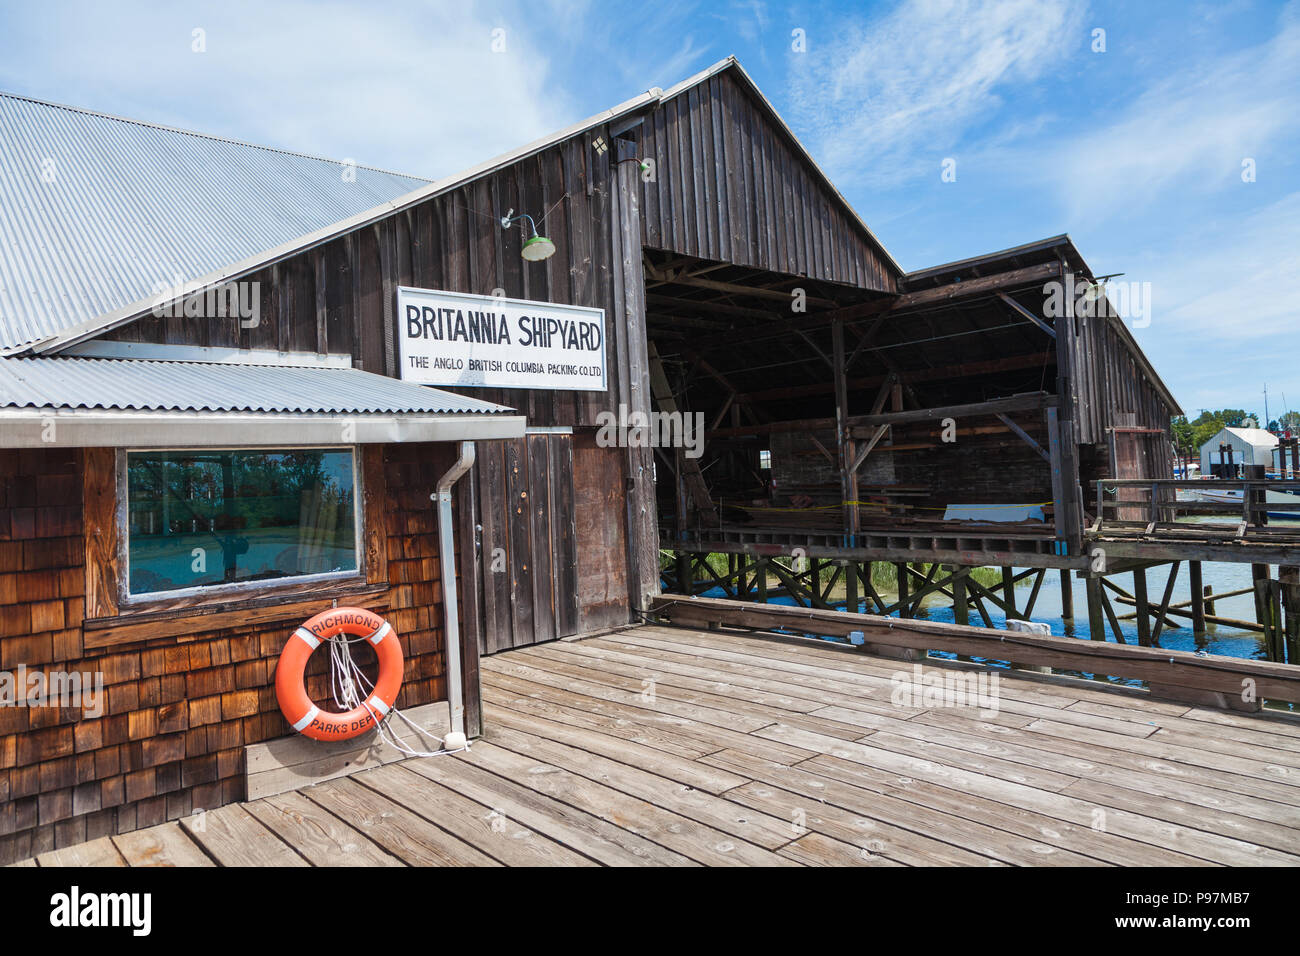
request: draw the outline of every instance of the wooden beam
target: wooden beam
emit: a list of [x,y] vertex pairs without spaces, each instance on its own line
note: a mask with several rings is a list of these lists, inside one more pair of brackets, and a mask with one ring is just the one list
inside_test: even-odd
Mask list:
[[1193,629],[1194,635],[1198,636],[1205,633],[1206,616],[1205,597],[1202,581],[1202,565],[1200,561],[1189,561],[1189,578],[1190,582]]
[[115,618],[119,612],[119,571],[120,563],[117,515],[117,492],[116,451],[110,447],[82,449],[82,526],[84,542],[84,618]]
[[1014,634],[924,620],[890,621],[878,616],[731,601],[669,594],[652,601],[652,610],[676,624],[704,628],[710,624],[735,627],[784,628],[800,633],[812,632],[832,636],[847,636],[850,631],[863,631],[869,644],[921,650],[941,650],[957,654],[1142,680],[1161,688],[1151,696],[1175,696],[1212,692],[1218,696],[1218,706],[1242,709],[1241,693],[1243,677],[1254,681],[1258,697],[1282,701],[1300,702],[1300,669],[1290,665],[1245,659],[1217,659],[1208,661],[1190,652],[1021,633]]
[[827,318],[848,320],[865,318],[882,312],[898,313],[911,309],[939,304],[996,292],[1003,289],[1042,281],[1060,275],[1063,267],[1060,262],[1052,262],[947,284],[904,294],[891,301],[882,303],[874,302],[845,307],[825,314]]
[[[1049,450],[1048,459],[1050,469],[1053,503],[1053,522],[1058,542],[1066,540],[1067,536],[1064,529],[1064,495],[1066,486],[1062,472],[1061,438],[1056,408],[1049,406],[1045,411],[1045,424],[1047,429]],[[1068,593],[1072,595],[1068,588],[1068,582],[1063,582],[1063,596]]]
[[[995,293],[999,290],[1041,281],[1061,274],[1061,263],[1047,263],[1026,268],[950,284],[890,298],[880,298],[850,306],[839,306],[826,300],[809,298],[810,303],[830,306],[826,310],[795,319],[774,320],[749,330],[751,335],[766,338],[781,336],[797,330],[807,331],[826,327],[836,320],[848,322],[872,318],[885,314],[895,317],[915,308],[939,305],[977,296]],[[694,346],[701,351],[728,346],[735,342],[732,332],[695,339]],[[764,290],[756,290],[741,286],[745,293],[790,301],[790,294]],[[695,305],[707,311],[711,304],[695,300],[678,300],[681,305]],[[720,303],[719,309],[736,309]],[[690,280],[695,284],[713,280]]]
[[851,425],[855,428],[872,428],[876,426],[930,421],[949,417],[954,418],[981,415],[995,416],[1002,412],[1036,410],[1054,403],[1054,397],[1044,393],[1033,393],[990,400],[983,402],[923,409],[916,409],[853,417]]
[[826,458],[832,464],[836,463],[836,458],[815,435],[809,435],[810,439],[814,445]]
[[[691,500],[705,525],[717,525],[718,515],[699,464],[699,459],[684,456],[678,448],[675,458],[679,466],[677,470],[689,491]],[[658,352],[654,342],[647,342],[650,387],[658,409],[663,412],[675,413],[679,411],[676,400],[672,392]]]
[[876,446],[880,440],[889,429],[889,425],[880,425],[877,429],[868,442],[857,455],[852,464],[852,470],[855,474],[864,462],[867,457]]
[[835,363],[808,334],[802,331],[796,331],[796,335],[801,339],[829,366],[834,370],[836,366]]
[[[665,284],[680,285],[711,290],[731,295],[761,298],[788,303],[794,301],[791,292],[768,289],[702,278],[689,275],[667,277],[661,281]],[[810,296],[806,296],[806,302],[831,309],[837,308],[838,304],[831,300]]]
[[1133,570],[1134,584],[1134,599],[1138,614],[1137,625],[1139,645],[1145,646],[1151,646],[1150,613],[1147,586],[1146,572],[1145,568],[1138,568]]
[[883,411],[886,401],[892,397],[894,385],[897,383],[897,374],[891,371],[885,378],[873,402],[871,410],[871,414],[879,414]]
[[1172,562],[1169,575],[1159,610],[1156,615],[1156,624],[1151,636],[1153,645],[1157,643],[1162,629],[1167,619],[1166,615],[1169,609],[1171,599],[1181,562]]
[[1056,339],[1056,333],[1053,327],[1049,325],[1042,319],[1031,312],[1020,303],[1003,292],[997,292],[998,297],[1020,315],[1044,331],[1052,338]]
[[1045,460],[1052,463],[1052,456],[1020,426],[1005,414],[999,412],[995,416]]
[[872,323],[860,337],[853,352],[849,357],[846,363],[846,372],[856,361],[860,353],[869,346],[882,326],[886,318],[884,313],[875,318]]
[[[1041,368],[1052,358],[1052,352],[1038,352],[1025,355],[938,367],[930,369],[907,370],[908,382],[947,381],[958,378],[994,374],[1028,368]],[[739,393],[736,400],[749,403],[807,397],[833,393],[834,385],[828,381],[806,385],[768,389]],[[889,380],[893,372],[885,374],[847,379],[847,385],[852,390],[876,387]]]
[[836,417],[836,432],[838,447],[838,465],[840,473],[844,528],[851,545],[855,544],[859,521],[855,442],[848,427],[848,395],[845,371],[846,357],[843,322],[835,322],[832,326],[833,358],[831,365],[835,391]]
[[833,428],[836,424],[836,418],[817,418],[777,422],[772,422],[746,426],[733,426],[709,430],[705,434],[706,440],[720,438],[767,434]]

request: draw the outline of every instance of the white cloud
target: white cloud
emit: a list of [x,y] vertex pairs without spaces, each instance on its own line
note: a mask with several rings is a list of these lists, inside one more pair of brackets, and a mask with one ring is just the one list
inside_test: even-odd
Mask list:
[[1083,44],[1082,5],[1071,0],[1014,0],[989,4],[974,0],[909,0],[887,15],[867,23],[841,25],[839,34],[828,39],[810,38],[809,53],[791,55],[791,98],[796,125],[809,132],[811,144],[836,180],[884,186],[935,172],[940,157],[999,107],[1004,92],[1050,72],[1071,35]]
[[1277,33],[1264,44],[1208,61],[1201,58],[1153,84],[1110,120],[1073,128],[1070,137],[1036,156],[1037,171],[1025,163],[1025,173],[1057,183],[1071,219],[1104,216],[1121,209],[1130,214],[1159,200],[1171,190],[1189,188],[1201,191],[1241,186],[1242,159],[1251,158],[1264,165],[1260,175],[1268,175],[1265,155],[1281,136],[1294,136],[1300,101],[1300,81],[1295,64],[1300,63],[1300,19],[1294,6],[1282,14]]
[[1262,342],[1291,340],[1300,329],[1300,206],[1300,192],[1295,192],[1255,212],[1229,222],[1215,221],[1177,243],[1157,261],[1151,275],[1156,304],[1153,308],[1153,325],[1161,322],[1166,333],[1197,340],[1212,353],[1217,344],[1251,342],[1257,350]]
[[1133,333],[1184,407],[1194,416],[1198,408],[1256,407],[1265,381],[1273,394],[1287,392],[1293,402],[1300,398],[1300,383],[1289,360],[1290,347],[1300,326],[1300,252],[1296,223],[1300,221],[1300,192],[1293,192],[1255,211],[1209,218],[1181,230],[1169,230],[1168,238],[1146,250],[1125,254],[1118,259],[1126,273],[1120,282],[1151,282],[1151,325]]
[[[51,6],[20,15],[6,12],[6,38],[0,38],[0,84],[37,96],[281,147],[433,178],[452,173],[572,122],[578,115],[566,93],[548,84],[553,72],[543,44],[531,36],[528,17],[507,7],[491,16],[468,4],[422,3],[356,5],[294,1],[274,4],[104,5]],[[205,30],[206,53],[191,52],[191,33],[195,27]],[[492,29],[505,30],[505,53],[492,53]]]

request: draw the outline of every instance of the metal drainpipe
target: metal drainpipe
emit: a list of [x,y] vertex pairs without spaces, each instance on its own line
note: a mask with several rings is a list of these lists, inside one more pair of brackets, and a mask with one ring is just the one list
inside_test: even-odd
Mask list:
[[446,663],[448,675],[448,701],[451,734],[444,741],[444,748],[453,749],[465,746],[464,712],[459,631],[451,489],[475,462],[475,447],[473,442],[461,441],[458,461],[439,479],[436,492],[430,498],[437,503],[440,547],[440,558],[446,641]]

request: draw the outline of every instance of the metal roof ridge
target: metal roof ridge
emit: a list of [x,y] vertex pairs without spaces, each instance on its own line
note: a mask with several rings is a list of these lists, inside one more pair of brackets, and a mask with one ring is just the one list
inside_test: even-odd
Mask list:
[[[556,143],[640,108],[658,102],[662,92],[657,87],[542,138],[447,177],[443,178],[345,219],[186,282],[171,301],[182,299],[199,291],[267,266],[410,207],[543,150]],[[151,295],[114,311],[67,329],[55,336],[0,351],[0,356],[20,354],[31,351],[44,353],[74,344],[134,320],[152,307],[158,298]]]
[[[435,180],[406,194],[192,280],[184,284],[173,301],[280,261],[457,187],[604,123],[645,107],[657,105],[714,76],[733,68],[778,127],[859,229],[867,236],[901,278],[904,274],[896,260],[818,164],[733,54],[664,91],[656,86],[613,107],[576,122],[553,133],[447,177]],[[0,350],[0,356],[30,352],[45,353],[76,343],[137,319],[157,301],[154,295],[64,330],[53,337]]]
[[1067,232],[1053,236],[1044,238],[1004,249],[938,264],[904,273],[903,278],[907,280],[933,273],[957,269],[970,264],[1025,252],[1039,248],[1045,248],[1065,243],[1074,246],[1073,242]]
[[[251,142],[145,120],[137,119],[52,101],[0,89],[0,97],[68,111],[90,116],[166,132],[189,136],[236,146],[261,150],[298,158],[322,162],[332,165],[342,165],[343,161],[284,148]],[[365,164],[357,163],[356,168],[397,177],[432,182],[427,176],[415,175]]]

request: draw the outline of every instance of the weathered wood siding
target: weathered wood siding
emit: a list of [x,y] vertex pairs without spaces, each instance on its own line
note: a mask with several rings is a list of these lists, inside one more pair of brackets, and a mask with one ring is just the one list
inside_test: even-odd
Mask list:
[[[634,206],[619,194],[619,175],[611,154],[597,155],[588,142],[599,135],[612,138],[604,126],[261,271],[247,278],[260,283],[261,320],[256,329],[242,329],[234,318],[205,320],[146,317],[112,332],[109,337],[123,341],[349,354],[357,368],[398,377],[396,287],[401,285],[538,300],[601,308],[606,312],[606,355],[609,389],[604,393],[541,390],[453,389],[518,409],[536,426],[594,426],[601,411],[637,407],[644,389],[644,318],[639,245]],[[567,586],[574,573],[572,559],[563,551],[537,566],[547,547],[524,528],[512,536],[515,571],[501,595],[506,616],[487,606],[471,607],[471,621],[489,651],[572,633],[574,613],[537,579],[555,569],[560,586]],[[483,447],[472,474],[480,510],[488,516],[509,514],[511,487],[494,477],[502,448]],[[540,229],[556,240],[556,255],[538,264],[520,258],[521,228],[501,229],[498,218],[509,208],[541,218]],[[499,582],[487,575],[470,592],[479,602],[494,597]],[[625,469],[629,455],[624,449],[605,449]],[[572,502],[574,492],[548,488],[547,493]],[[528,596],[536,580],[538,607]],[[569,473],[562,470],[554,480],[569,481]],[[545,467],[541,460],[530,463],[535,472]]]
[[[1172,462],[1169,450],[1171,410],[1114,323],[1124,321],[1097,316],[1077,316],[1071,321],[1064,318],[1058,322],[1058,348],[1070,348],[1069,365],[1074,381],[1076,441],[1110,448],[1110,429],[1117,427],[1160,429],[1162,433],[1136,436],[1138,457],[1128,461],[1130,468],[1137,467],[1143,473],[1131,477],[1172,478]],[[1117,463],[1111,462],[1113,477]]]
[[698,257],[884,291],[895,291],[896,272],[881,248],[843,208],[842,202],[803,158],[801,150],[767,114],[766,107],[731,75],[723,72],[661,104],[641,128],[640,156],[655,160],[655,179],[642,185],[642,239],[646,246]]
[[[618,349],[627,325],[626,304],[612,278],[622,259],[617,217],[617,180],[609,154],[601,158],[583,136],[566,142],[249,276],[261,286],[261,317],[257,328],[241,329],[235,319],[142,318],[104,336],[123,341],[254,349],[274,349],[351,355],[356,368],[397,377],[396,287],[402,285],[486,295],[502,290],[504,296],[601,308],[606,311],[609,393],[506,389],[464,389],[479,398],[517,408],[535,425],[595,425],[598,411],[626,402],[630,372]],[[497,220],[510,208],[539,217],[550,210],[540,229],[556,240],[557,252],[542,263],[528,263],[520,257],[521,226],[503,230]]]
[[626,557],[627,536],[627,497],[622,460],[596,445],[594,432],[574,434],[573,462],[576,497],[575,528],[577,552],[577,582],[582,632],[628,623],[629,618],[628,565]]
[[480,443],[482,483],[479,488],[479,576],[482,594],[465,596],[478,599],[483,625],[476,634],[482,653],[491,653],[571,635],[578,631],[572,438],[566,434],[535,434],[512,440]]
[[[396,288],[400,285],[600,307],[606,311],[607,392],[474,389],[472,395],[519,409],[536,426],[594,427],[601,412],[650,410],[641,245],[872,289],[893,289],[896,276],[883,251],[847,211],[758,99],[730,75],[721,74],[657,107],[624,136],[637,139],[635,153],[656,159],[656,177],[644,182],[607,123],[246,277],[261,284],[261,322],[253,329],[241,329],[237,320],[141,319],[107,336],[126,341],[349,354],[358,368],[398,376]],[[533,584],[537,574],[571,571],[563,554],[543,568],[531,536],[518,537],[511,528],[511,561],[520,565],[504,594],[487,574],[473,582],[470,619],[486,650],[552,638],[563,631],[566,607],[545,604],[549,591]],[[657,538],[650,449],[600,449],[616,463],[604,466],[605,480],[625,489],[621,550],[592,557],[596,566],[624,565],[622,614],[657,582]],[[521,260],[522,228],[501,229],[498,220],[509,209],[538,217],[540,230],[556,240],[556,255],[538,264]],[[488,475],[498,450],[483,454],[470,479],[482,515],[508,515],[511,488]],[[580,597],[577,615],[583,622],[612,616],[613,598],[603,594],[590,609]],[[507,619],[485,604],[497,597],[510,599],[509,629],[499,630]],[[598,137],[610,146],[603,154],[591,147]],[[525,553],[530,556],[527,583],[522,576]]]
[[[231,624],[189,632],[96,648],[84,628],[86,592],[83,486],[112,480],[112,473],[86,481],[84,461],[113,456],[110,449],[0,451],[0,668],[103,674],[103,715],[95,717],[78,708],[0,707],[0,863],[100,836],[135,829],[243,799],[244,745],[292,733],[275,700],[274,669],[286,636],[301,619],[262,620],[250,625]],[[388,446],[380,459],[388,502],[380,529],[390,586],[375,605],[398,631],[407,662],[398,706],[409,707],[446,698],[437,531],[427,491],[451,462],[450,448],[437,445]],[[309,671],[308,690],[316,699],[327,699],[326,658],[316,654]],[[467,685],[467,716],[472,727],[478,718],[477,683]]]

